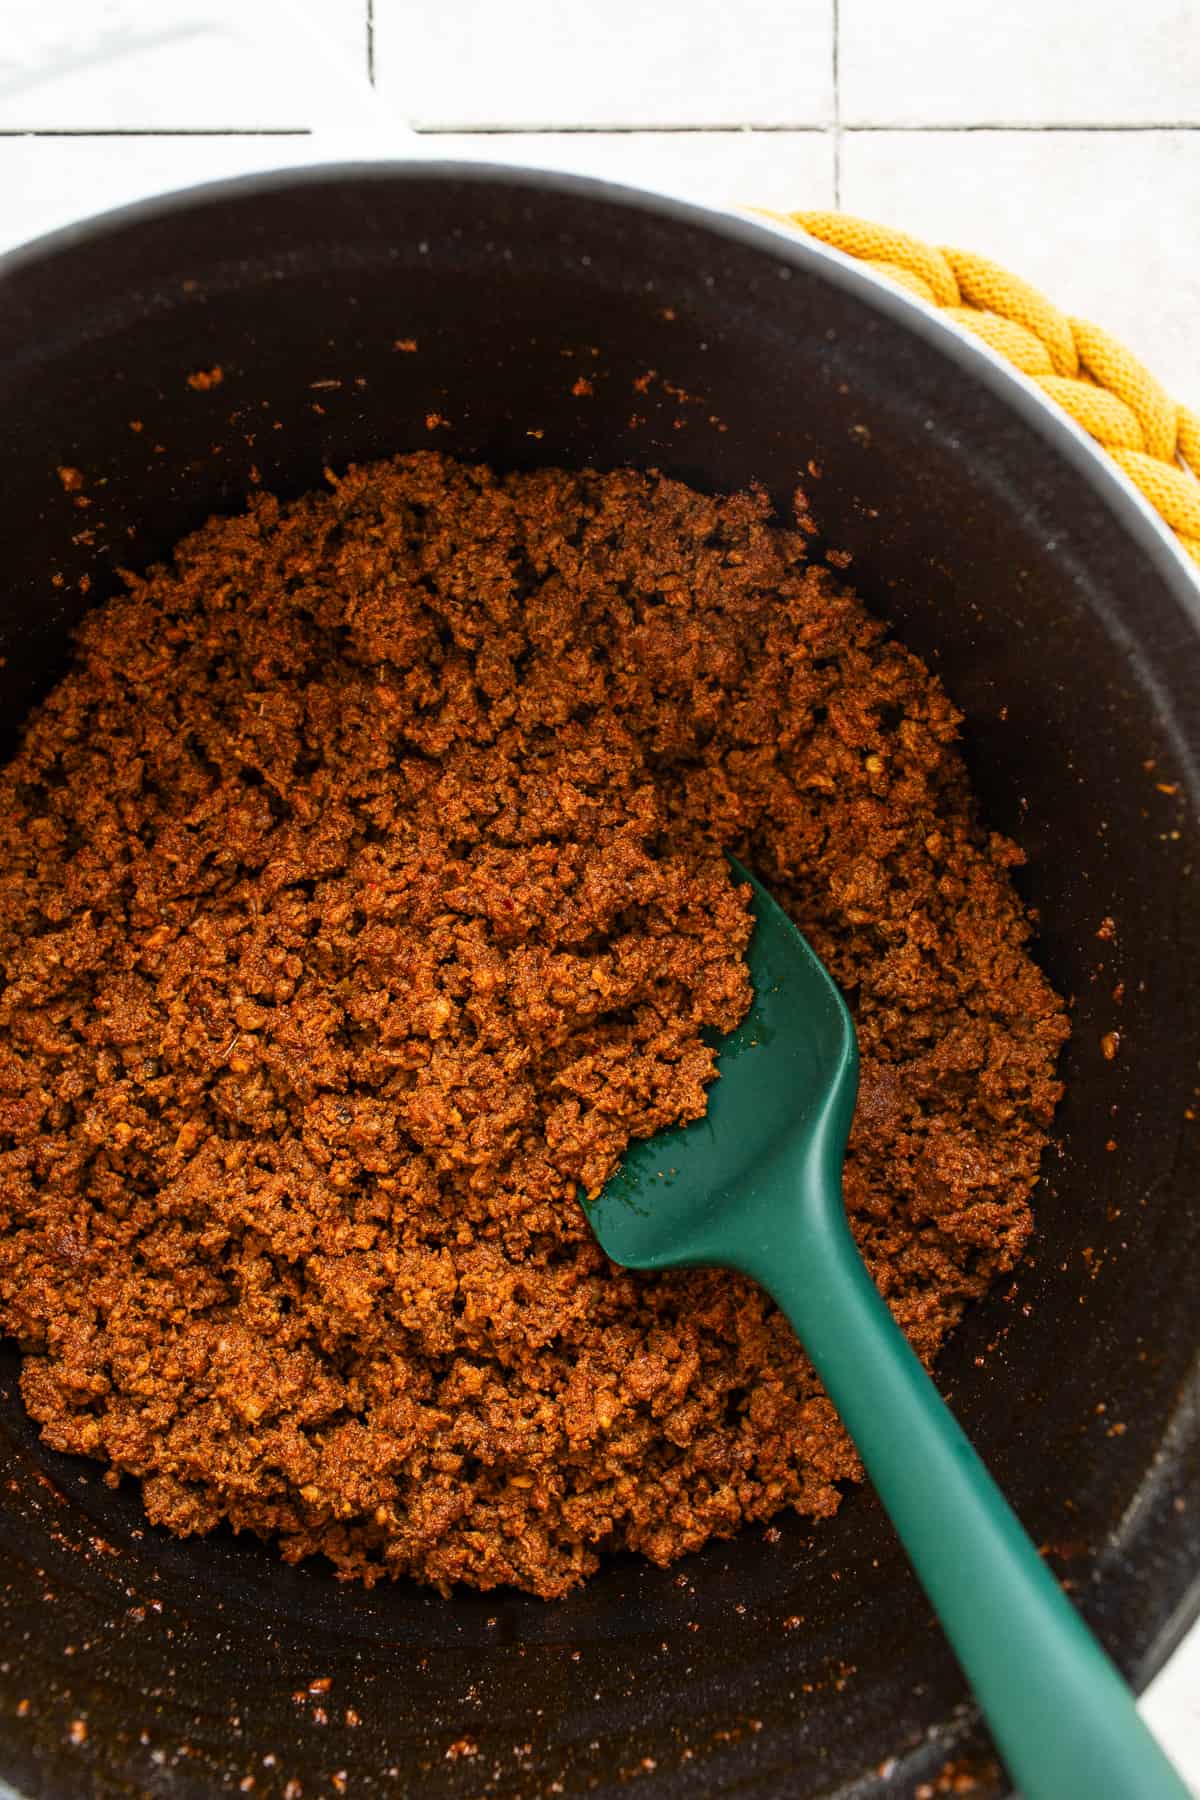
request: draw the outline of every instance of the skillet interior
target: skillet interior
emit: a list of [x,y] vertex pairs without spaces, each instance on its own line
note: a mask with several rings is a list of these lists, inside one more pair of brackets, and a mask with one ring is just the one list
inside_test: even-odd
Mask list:
[[[1033,1261],[971,1316],[939,1367],[964,1424],[1126,1672],[1146,1679],[1194,1611],[1200,1544],[1196,1288],[1200,1251],[1196,1102],[1200,920],[1195,876],[1200,614],[1183,567],[1088,450],[973,348],[854,270],[760,228],[570,178],[419,165],[321,171],[235,183],[116,215],[0,264],[0,515],[4,524],[0,689],[10,743],[25,710],[63,669],[74,618],[212,512],[241,506],[254,464],[271,490],[292,495],[320,483],[322,468],[430,444],[510,468],[552,463],[657,466],[714,491],[762,480],[782,507],[803,480],[828,544],[853,551],[855,584],[937,668],[968,717],[968,754],[987,817],[1030,852],[1023,888],[1042,914],[1041,960],[1075,1007],[1068,1096],[1038,1198]],[[777,1543],[755,1530],[665,1572],[622,1558],[566,1603],[464,1594],[448,1602],[407,1584],[365,1595],[230,1535],[184,1544],[146,1526],[132,1491],[107,1492],[95,1468],[41,1449],[16,1400],[17,1357],[0,1355],[0,1772],[22,1793],[52,1796],[245,1792],[349,1795],[615,1793],[635,1774],[653,1795],[905,1793],[957,1756],[1000,1793],[956,1670],[871,1494],[854,1492],[830,1525],[782,1519]],[[92,505],[83,513],[55,477],[59,463],[83,469]],[[571,396],[580,357],[597,376],[593,398]],[[216,363],[223,383],[196,393],[185,375]],[[632,385],[650,369],[692,398]],[[1118,1024],[1122,1053],[1109,1063],[1098,1040]]]

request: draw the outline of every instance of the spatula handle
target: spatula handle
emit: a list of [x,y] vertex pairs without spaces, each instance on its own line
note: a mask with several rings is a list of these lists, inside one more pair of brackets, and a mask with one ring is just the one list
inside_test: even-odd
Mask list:
[[817,1167],[809,1178],[827,1191],[805,1197],[803,1243],[761,1245],[748,1272],[765,1285],[792,1323],[855,1444],[979,1701],[995,1740],[1023,1800],[1187,1800],[1187,1789],[1140,1718],[1132,1694],[1053,1577],[891,1316],[864,1266],[845,1218],[838,1183]]

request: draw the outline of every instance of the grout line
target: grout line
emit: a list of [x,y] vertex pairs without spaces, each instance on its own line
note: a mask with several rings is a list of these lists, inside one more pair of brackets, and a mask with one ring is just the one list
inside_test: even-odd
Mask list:
[[989,121],[921,123],[848,123],[839,126],[842,131],[858,134],[909,133],[991,133],[1002,134],[1054,133],[1183,133],[1200,131],[1200,122],[1191,120],[1166,122],[1124,122],[1080,121],[1021,122]]
[[49,138],[65,139],[126,138],[186,138],[251,137],[284,138],[309,137],[312,133],[309,127],[281,128],[244,128],[232,127],[160,128],[152,127],[84,128],[0,128],[0,139]]
[[418,123],[410,127],[417,136],[487,136],[690,135],[740,135],[801,134],[833,136],[908,133],[987,133],[1015,135],[1043,133],[1096,133],[1163,134],[1200,132],[1200,121],[1106,123],[1098,120],[1078,123],[1046,122],[896,123],[892,124],[852,123],[834,119],[828,121],[731,125],[727,123],[680,122],[669,124],[604,124],[552,123],[524,124]]
[[[708,135],[712,136],[829,135],[836,142],[846,135],[947,134],[988,133],[1011,136],[1049,133],[1200,134],[1200,123],[1046,123],[898,124],[888,125],[845,123],[835,120],[822,123],[731,126],[726,124],[622,125],[415,125],[411,134],[434,139],[440,136],[489,137]],[[313,136],[312,127],[0,127],[0,139],[53,138],[101,139],[114,138],[190,138],[242,137],[292,138]]]
[[834,119],[833,136],[833,203],[835,211],[840,211],[842,202],[842,143],[840,77],[840,0],[832,0],[832,68]]
[[376,86],[375,31],[374,0],[366,0],[366,46],[368,79],[372,87]]

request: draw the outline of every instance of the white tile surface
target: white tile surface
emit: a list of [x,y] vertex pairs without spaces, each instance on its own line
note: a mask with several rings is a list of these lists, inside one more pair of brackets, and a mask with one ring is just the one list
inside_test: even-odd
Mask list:
[[0,10],[0,128],[77,130],[302,127],[348,115],[356,97],[367,91],[365,7],[357,0],[89,0],[3,0]]
[[832,118],[832,0],[698,0],[656,5],[645,0],[601,0],[592,6],[566,0],[374,0],[378,85],[419,126],[657,126],[821,123]]
[[833,206],[833,144],[829,134],[813,132],[736,132],[432,134],[416,139],[422,153],[566,169],[579,173],[664,190],[694,201],[725,207],[761,205],[783,209],[796,204],[797,193],[805,196],[805,204],[819,208]]
[[1128,342],[1178,397],[1200,406],[1200,132],[847,133],[843,141],[841,195],[845,210],[892,223],[929,239],[984,253],[1038,285],[1066,311],[1092,318]]
[[[377,88],[367,81],[368,0],[0,0],[0,246],[143,194],[254,169],[366,155],[462,155],[570,167],[712,201],[820,208],[833,204],[836,133],[704,131],[703,126],[823,126],[836,119],[869,124],[1200,124],[1200,1],[1010,0],[840,0],[840,96],[833,95],[833,0],[597,0],[374,0]],[[860,133],[840,136],[841,205],[941,240],[977,248],[1041,284],[1057,301],[1122,333],[1181,396],[1200,397],[1200,132]],[[1147,1717],[1200,1792],[1200,1628],[1196,1628],[1142,1702]],[[404,120],[456,130],[412,139]],[[486,126],[566,129],[475,135]],[[280,127],[312,131],[296,138],[252,135]],[[74,137],[10,135],[61,131],[106,133]]]
[[1200,1627],[1197,1627],[1141,1698],[1140,1709],[1145,1719],[1174,1757],[1181,1772],[1188,1780],[1194,1793],[1200,1794]]
[[1200,15],[1192,0],[1003,0],[840,0],[840,83],[843,121],[879,123],[1200,123]]
[[0,137],[0,250],[8,249],[46,231],[84,217],[152,195],[245,173],[330,159],[350,159],[371,153],[372,139],[333,132],[316,136],[47,137]]

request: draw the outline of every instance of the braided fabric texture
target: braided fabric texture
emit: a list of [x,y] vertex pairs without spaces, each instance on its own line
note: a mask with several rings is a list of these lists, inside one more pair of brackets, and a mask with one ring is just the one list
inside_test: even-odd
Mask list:
[[766,214],[860,261],[942,313],[1012,363],[1098,443],[1172,529],[1186,552],[1200,566],[1200,415],[1173,401],[1154,377],[1124,345],[1094,324],[1064,314],[1036,288],[988,259],[969,252],[929,245],[902,232],[838,212],[770,212]]

